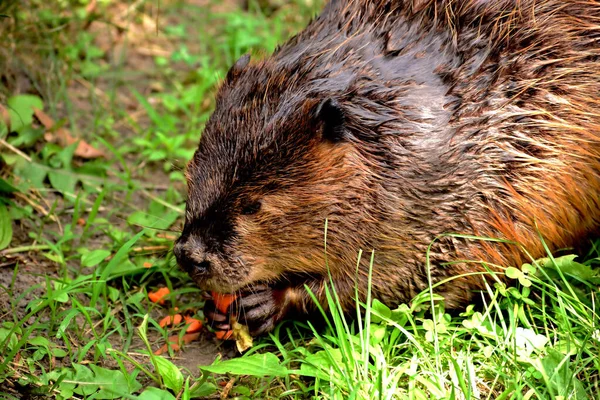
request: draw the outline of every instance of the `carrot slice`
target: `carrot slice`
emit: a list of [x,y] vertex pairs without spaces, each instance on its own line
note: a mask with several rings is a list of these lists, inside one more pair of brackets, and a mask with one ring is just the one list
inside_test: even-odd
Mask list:
[[199,332],[202,328],[203,325],[201,321],[197,319],[190,317],[186,316],[184,317],[186,324],[188,324],[186,331],[186,333],[194,333]]
[[229,307],[234,300],[238,297],[234,294],[228,294],[218,293],[213,291],[211,294],[213,298],[215,304],[217,308],[221,313],[226,314],[228,313]]
[[221,330],[222,331],[216,331],[215,333],[215,337],[220,340],[229,340],[233,339],[233,330],[229,330],[225,331]]
[[160,320],[159,325],[162,328],[168,326],[176,325],[182,322],[182,318],[181,314],[176,314],[171,316],[167,316]]
[[153,302],[162,305],[165,303],[165,299],[164,299],[170,292],[168,288],[164,287],[157,290],[158,291],[150,292],[148,294],[148,298]]

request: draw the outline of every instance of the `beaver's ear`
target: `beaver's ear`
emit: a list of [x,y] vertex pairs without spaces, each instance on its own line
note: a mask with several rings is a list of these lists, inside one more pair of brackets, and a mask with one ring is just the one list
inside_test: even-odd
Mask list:
[[327,98],[318,105],[316,111],[316,116],[318,121],[321,126],[321,134],[324,139],[333,142],[338,142],[344,140],[346,136],[345,129],[345,118],[344,111],[340,104],[335,99]]
[[241,73],[248,65],[251,57],[249,53],[247,53],[239,58],[235,63],[230,69],[227,74],[226,79],[227,82],[233,82]]

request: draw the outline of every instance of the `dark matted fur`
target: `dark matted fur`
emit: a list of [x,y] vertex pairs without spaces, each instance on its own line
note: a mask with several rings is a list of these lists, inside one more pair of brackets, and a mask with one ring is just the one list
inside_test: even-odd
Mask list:
[[[506,239],[521,243],[535,258],[544,254],[538,231],[552,250],[580,243],[599,227],[600,211],[600,2],[593,0],[413,1],[333,0],[307,28],[278,49],[272,57],[254,63],[244,56],[231,70],[219,91],[215,111],[207,124],[196,153],[187,170],[189,190],[184,231],[174,248],[178,260],[202,288],[223,292],[248,291],[240,301],[241,315],[256,333],[268,330],[291,309],[307,312],[313,307],[302,286],[307,283],[320,297],[329,266],[345,308],[352,309],[355,281],[364,294],[370,253],[374,248],[373,295],[391,306],[406,302],[427,286],[426,249],[438,235],[450,232]],[[485,270],[479,263],[442,264],[454,260],[482,260],[501,266],[517,265],[527,259],[519,246],[446,237],[430,247],[431,275],[434,282],[456,275]],[[482,276],[468,276],[439,288],[451,308],[470,302],[473,291],[483,288]],[[367,251],[356,274],[358,250]],[[323,246],[325,219],[328,223],[326,252]]]

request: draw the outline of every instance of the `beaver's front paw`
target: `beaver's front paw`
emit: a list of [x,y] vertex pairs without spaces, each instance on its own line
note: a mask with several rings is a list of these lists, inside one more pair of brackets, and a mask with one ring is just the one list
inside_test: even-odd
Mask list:
[[282,320],[293,305],[293,300],[295,297],[291,288],[272,288],[266,285],[258,285],[252,287],[238,295],[225,310],[218,306],[213,299],[207,299],[204,310],[208,325],[217,330],[231,330],[231,319],[233,318],[242,324],[248,326],[251,335],[256,336],[274,329],[275,325]]
[[248,326],[251,335],[256,336],[273,330],[278,322],[284,318],[292,306],[293,301],[292,288],[273,288],[266,285],[258,285],[243,293],[236,304],[232,304],[232,312],[236,317],[240,323]]

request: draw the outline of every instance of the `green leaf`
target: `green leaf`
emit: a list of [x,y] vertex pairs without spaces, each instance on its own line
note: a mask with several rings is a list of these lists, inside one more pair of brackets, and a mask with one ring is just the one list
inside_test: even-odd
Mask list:
[[570,367],[571,363],[568,362],[569,356],[565,356],[553,349],[547,349],[547,353],[542,359],[541,364],[547,378],[547,384],[552,387],[557,394],[562,395],[562,398],[567,399],[584,400],[589,398],[582,384],[579,380],[576,373],[574,373]]
[[156,357],[155,360],[157,368],[157,372],[162,376],[165,386],[172,390],[173,392],[178,393],[180,392],[184,382],[184,378],[181,372],[177,366],[170,361],[162,357]]
[[26,147],[31,147],[42,137],[44,133],[44,129],[35,128],[29,125],[26,125],[21,128],[16,137],[10,137],[8,141],[12,145],[19,148]]
[[375,298],[372,302],[371,310],[376,312],[371,315],[371,321],[375,323],[380,322],[381,322],[382,318],[378,316],[380,315],[386,319],[390,319],[392,315],[390,308],[383,304],[383,303],[376,299]]
[[4,179],[2,178],[0,178],[0,192],[4,193],[8,193],[19,192],[19,189]]
[[386,327],[381,325],[376,324],[372,324],[371,327],[371,343],[373,344],[377,344],[381,342],[384,338],[386,335]]
[[6,207],[3,203],[0,203],[0,250],[7,248],[10,244],[12,240],[13,233],[12,226],[12,221]]
[[43,102],[38,96],[23,94],[11,97],[7,101],[11,122],[11,131],[18,131],[25,126],[31,125],[33,121],[33,109],[36,108],[42,110],[43,108]]
[[116,302],[118,301],[121,291],[118,289],[114,287],[110,286],[108,288],[108,296],[111,301]]
[[189,394],[191,399],[192,398],[205,398],[215,393],[216,393],[217,389],[215,385],[211,384],[212,383],[205,382],[205,383],[197,387],[192,389]]
[[76,149],[78,145],[78,142],[76,142],[72,144],[59,151],[55,156],[60,161],[62,168],[66,169],[70,169],[73,157]]
[[62,170],[55,171],[49,171],[48,173],[49,181],[53,188],[54,188],[64,195],[65,194],[74,194],[76,185],[78,181],[78,179],[70,174]]
[[127,222],[132,225],[157,229],[168,229],[179,217],[179,213],[174,211],[168,212],[163,211],[163,213],[156,215],[151,215],[147,213],[140,211],[136,211],[127,218]]
[[521,271],[516,268],[512,267],[508,267],[505,272],[506,276],[511,279],[517,279],[523,275],[522,271]]
[[326,351],[318,351],[317,353],[308,355],[305,360],[301,365],[300,370],[300,375],[313,377],[321,379],[325,381],[334,381],[339,379],[339,368],[344,364],[342,355],[340,349],[331,349]]
[[149,387],[142,392],[138,397],[138,399],[143,400],[177,400],[172,394],[165,390],[153,387]]
[[200,367],[201,370],[221,374],[228,373],[236,375],[267,376],[273,376],[284,377],[288,375],[288,370],[280,362],[277,356],[271,353],[253,354],[249,356],[217,362],[213,365]]
[[99,384],[99,390],[94,397],[96,399],[113,399],[122,396],[115,396],[118,394],[122,394],[134,392],[140,389],[143,386],[133,379],[128,379],[121,370],[111,370],[97,366],[93,364],[89,365],[95,376],[94,382]]
[[48,347],[50,342],[49,341],[47,338],[40,336],[35,336],[37,337],[32,337],[28,339],[28,343],[35,346],[39,346]]
[[520,284],[526,288],[530,287],[532,284],[532,282],[524,275],[523,275],[518,278]]
[[90,368],[79,364],[73,364],[74,373],[71,373],[71,377],[67,377],[67,380],[74,382],[77,386],[73,388],[73,392],[82,396],[95,399],[110,399],[121,398],[123,394],[137,391],[142,387],[137,381],[129,379],[119,370],[111,370],[90,364]]
[[74,370],[72,381],[75,381],[79,384],[73,389],[74,393],[81,395],[88,396],[96,392],[98,388],[97,385],[87,385],[84,383],[90,383],[94,381],[94,377],[91,370],[85,366],[78,364],[73,364],[72,366]]
[[68,352],[64,350],[57,347],[52,347],[51,350],[52,357],[53,356],[57,358],[63,358],[67,356],[68,354]]
[[529,274],[534,274],[536,271],[536,267],[530,264],[527,263],[522,265],[521,269],[524,273]]
[[97,265],[109,256],[111,252],[107,250],[97,249],[99,250],[94,250],[89,252],[85,254],[81,257],[81,265],[84,267],[92,267]]
[[541,259],[540,262],[545,268],[555,269],[559,269],[566,275],[572,276],[583,280],[588,281],[599,276],[599,272],[593,270],[590,266],[579,263],[575,261],[576,255],[566,255],[564,256],[555,258],[554,263],[548,258]]
[[8,349],[13,349],[14,347],[18,345],[19,340],[16,333],[14,332],[13,331],[12,334],[10,329],[3,328],[0,328],[0,345],[5,344],[3,343],[7,342]]
[[54,290],[53,294],[53,298],[54,300],[59,302],[64,303],[68,302],[69,298],[68,291],[62,289],[68,288],[67,287],[67,285],[63,283],[57,281],[53,281]]
[[32,187],[37,188],[43,188],[44,186],[43,182],[47,174],[47,170],[39,164],[33,162],[29,162],[31,163],[22,164],[16,168],[15,172],[18,177],[22,179],[26,182]]

